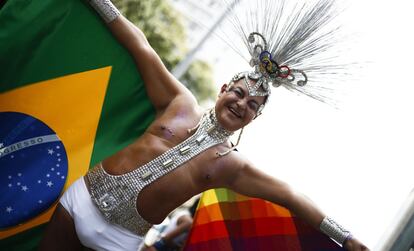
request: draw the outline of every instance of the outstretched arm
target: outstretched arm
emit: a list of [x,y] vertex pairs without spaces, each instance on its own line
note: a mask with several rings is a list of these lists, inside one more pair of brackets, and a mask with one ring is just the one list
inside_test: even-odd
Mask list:
[[[280,180],[268,175],[253,167],[251,163],[246,163],[237,172],[233,179],[229,184],[229,188],[239,193],[252,197],[261,198],[285,207],[292,211],[295,215],[304,220],[316,229],[320,230],[324,227],[320,224],[327,219],[325,214],[308,198],[302,194],[295,191],[287,184]],[[356,251],[369,250],[354,237],[348,238],[341,244],[348,250],[354,250]]]
[[188,102],[197,102],[189,90],[176,79],[167,69],[157,54],[148,42],[142,31],[119,13],[109,0],[90,0],[91,4],[105,20],[109,29],[122,46],[126,48],[133,57],[137,67],[143,79],[148,96],[158,112],[162,111],[176,98],[186,98]]
[[318,229],[320,224],[325,217],[321,210],[318,209],[310,199],[292,189],[288,184],[253,167],[252,167],[250,163],[244,165],[241,169],[239,169],[233,181],[229,184],[229,188],[237,192],[245,195],[251,197],[261,198],[285,207],[292,211],[297,217],[304,219],[315,228]]

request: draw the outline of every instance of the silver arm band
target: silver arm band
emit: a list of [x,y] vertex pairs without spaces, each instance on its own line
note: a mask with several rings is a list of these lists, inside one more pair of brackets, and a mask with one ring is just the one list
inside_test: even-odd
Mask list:
[[109,23],[116,19],[120,14],[119,10],[116,8],[110,0],[90,0],[89,2],[90,4],[98,13],[104,20],[107,23]]
[[343,245],[346,240],[350,238],[351,238],[351,233],[333,220],[329,217],[325,217],[321,223],[320,226],[320,230],[334,240],[342,245]]

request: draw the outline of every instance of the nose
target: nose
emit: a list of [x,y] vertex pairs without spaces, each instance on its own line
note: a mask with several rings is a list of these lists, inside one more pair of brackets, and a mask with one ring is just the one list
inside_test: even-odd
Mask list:
[[243,99],[240,99],[236,102],[239,108],[243,109],[244,110],[247,106],[247,99],[245,98],[241,98]]

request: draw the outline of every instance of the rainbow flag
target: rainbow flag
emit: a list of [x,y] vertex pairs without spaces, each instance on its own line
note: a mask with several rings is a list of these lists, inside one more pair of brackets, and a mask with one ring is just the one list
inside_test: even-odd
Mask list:
[[323,234],[317,231],[293,215],[287,209],[263,200],[247,197],[236,193],[228,189],[221,188],[219,189],[214,189],[204,192],[201,198],[195,216],[193,226],[186,244],[185,251],[208,251],[212,250],[223,251],[272,251],[276,250],[291,251],[333,251],[344,250],[333,241]]
[[51,215],[60,196],[71,183],[86,173],[89,167],[124,147],[141,135],[154,118],[154,110],[146,95],[144,87],[133,60],[125,49],[115,40],[94,10],[89,7],[86,0],[9,0],[0,4],[0,165],[0,250],[36,250],[45,226]]

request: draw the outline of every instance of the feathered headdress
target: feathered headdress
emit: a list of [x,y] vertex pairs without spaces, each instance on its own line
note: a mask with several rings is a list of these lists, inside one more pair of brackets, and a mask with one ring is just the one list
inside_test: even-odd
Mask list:
[[[270,86],[276,87],[283,86],[289,90],[299,92],[318,100],[325,102],[330,100],[331,84],[336,80],[338,75],[345,74],[347,64],[337,61],[338,46],[342,38],[339,33],[340,25],[334,20],[340,12],[336,7],[334,0],[321,0],[299,1],[295,2],[284,0],[238,0],[231,5],[227,20],[230,24],[234,33],[229,33],[228,29],[222,29],[218,34],[230,47],[247,61],[253,69],[249,71],[237,74],[231,81],[234,82],[243,78],[256,80],[256,84],[252,87],[245,80],[250,96],[270,96]],[[241,38],[242,43],[237,43],[236,38]]]

